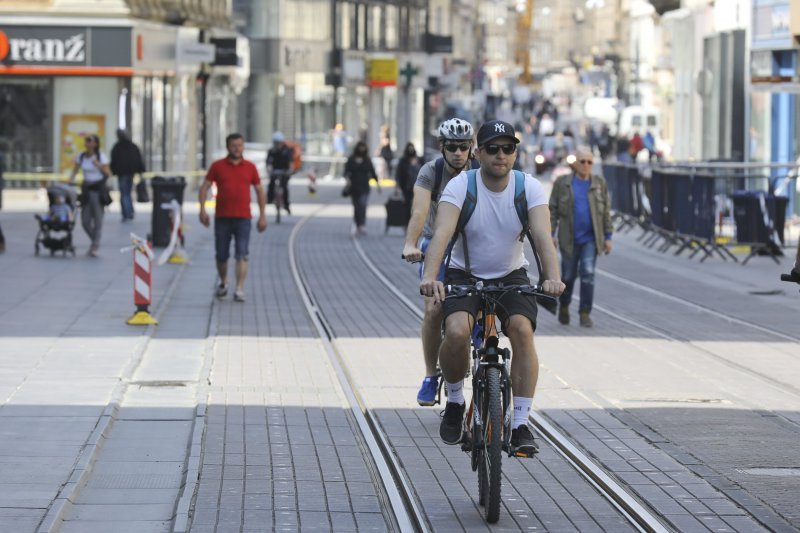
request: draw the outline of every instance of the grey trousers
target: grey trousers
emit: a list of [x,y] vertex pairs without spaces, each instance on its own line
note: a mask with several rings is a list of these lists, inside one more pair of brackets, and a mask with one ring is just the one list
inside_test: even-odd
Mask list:
[[81,220],[84,230],[89,237],[94,248],[98,247],[100,242],[104,212],[104,208],[101,203],[100,198],[100,192],[96,191],[86,191],[81,213]]

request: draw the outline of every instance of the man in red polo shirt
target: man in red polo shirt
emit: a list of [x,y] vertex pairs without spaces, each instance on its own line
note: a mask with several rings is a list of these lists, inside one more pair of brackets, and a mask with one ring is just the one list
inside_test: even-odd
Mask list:
[[234,300],[240,302],[245,300],[243,288],[248,269],[248,252],[251,227],[250,187],[255,188],[260,213],[256,228],[260,232],[266,231],[267,223],[265,212],[265,193],[255,165],[243,158],[244,139],[241,134],[235,133],[227,136],[226,141],[228,157],[213,162],[199,191],[200,213],[200,221],[204,226],[209,227],[209,217],[205,209],[205,203],[209,189],[215,182],[217,186],[217,194],[214,227],[217,271],[220,279],[216,292],[217,297],[224,298],[228,293],[227,264],[230,254],[231,239],[235,240],[236,278],[236,287],[234,293]]

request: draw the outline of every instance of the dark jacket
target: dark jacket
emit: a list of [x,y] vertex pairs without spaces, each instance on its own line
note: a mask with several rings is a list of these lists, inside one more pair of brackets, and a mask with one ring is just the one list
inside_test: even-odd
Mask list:
[[[413,158],[404,155],[399,161],[396,169],[395,180],[398,187],[402,190],[408,192],[412,191],[417,179],[421,166],[421,160],[418,156]],[[416,163],[412,162],[416,159]]]
[[377,179],[377,175],[371,160],[369,157],[363,157],[359,163],[354,156],[350,156],[345,164],[344,175],[351,180],[351,195],[356,195],[368,193],[370,189],[369,182],[370,179]]
[[267,156],[267,165],[272,167],[273,170],[280,170],[282,171],[291,170],[294,157],[294,151],[289,145],[284,144],[279,148],[273,147],[269,149]]
[[[554,184],[549,201],[551,224],[553,231],[557,231],[558,244],[563,256],[572,256],[574,248],[574,195],[572,185],[573,173],[559,177]],[[591,175],[591,182],[588,193],[591,217],[597,250],[601,252],[604,248],[604,240],[613,233],[610,213],[611,205],[606,180],[598,175]]]
[[111,152],[110,167],[111,173],[118,176],[131,175],[144,172],[145,168],[141,153],[138,147],[131,140],[121,140],[114,145]]

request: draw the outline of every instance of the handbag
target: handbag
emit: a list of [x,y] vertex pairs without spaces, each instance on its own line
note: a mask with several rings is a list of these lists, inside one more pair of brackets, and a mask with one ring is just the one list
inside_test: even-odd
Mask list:
[[100,191],[100,202],[104,207],[109,206],[112,202],[112,198],[110,193],[110,189],[104,184]]
[[136,199],[137,203],[147,203],[150,201],[149,194],[146,181],[141,177],[136,186]]
[[348,185],[345,185],[341,192],[342,197],[346,197],[350,196],[351,192],[351,188],[350,184],[346,184]]

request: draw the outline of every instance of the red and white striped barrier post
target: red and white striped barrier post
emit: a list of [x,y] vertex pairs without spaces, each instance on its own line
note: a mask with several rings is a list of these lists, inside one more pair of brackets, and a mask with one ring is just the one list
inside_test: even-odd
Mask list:
[[133,277],[134,303],[136,307],[136,311],[132,317],[127,320],[127,324],[134,325],[145,325],[156,324],[159,322],[150,314],[149,309],[152,299],[152,263],[153,255],[148,242],[133,234],[130,234],[134,245],[122,251],[133,250]]
[[170,215],[171,235],[170,242],[159,258],[158,265],[162,265],[167,262],[175,264],[184,264],[189,262],[184,250],[184,240],[182,228],[183,224],[182,219],[182,206],[174,199],[169,203],[162,204],[162,208],[169,211]]

